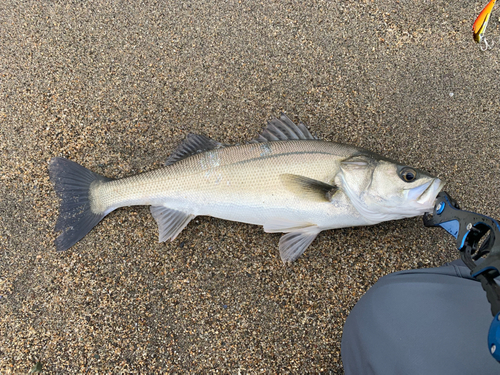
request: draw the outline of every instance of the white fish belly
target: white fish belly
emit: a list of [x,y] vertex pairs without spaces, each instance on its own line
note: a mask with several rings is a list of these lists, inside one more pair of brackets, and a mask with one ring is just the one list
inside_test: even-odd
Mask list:
[[214,200],[201,197],[194,197],[187,199],[166,197],[157,201],[158,205],[200,216],[210,216],[226,220],[264,226],[271,221],[279,220],[289,222],[291,226],[304,225],[317,225],[322,230],[371,224],[360,215],[343,192],[338,191],[331,202],[310,202],[291,195],[281,196],[259,196],[260,200],[243,194],[235,195],[232,200],[227,194],[224,200]]

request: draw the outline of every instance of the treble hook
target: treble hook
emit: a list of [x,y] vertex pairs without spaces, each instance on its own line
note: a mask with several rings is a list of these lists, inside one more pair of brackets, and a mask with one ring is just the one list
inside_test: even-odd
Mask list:
[[483,52],[489,49],[493,49],[492,48],[494,44],[494,41],[491,42],[491,44],[488,43],[486,37],[483,37],[485,38],[481,38],[483,39],[485,44],[484,49],[483,46],[480,46],[481,51],[483,51]]

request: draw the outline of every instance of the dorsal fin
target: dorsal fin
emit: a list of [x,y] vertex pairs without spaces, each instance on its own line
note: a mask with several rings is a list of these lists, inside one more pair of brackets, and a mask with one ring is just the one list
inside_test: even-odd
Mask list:
[[316,139],[309,131],[305,125],[301,122],[297,125],[292,122],[285,114],[281,114],[280,119],[275,118],[269,121],[266,128],[254,142],[260,143],[263,142],[285,140],[312,140]]
[[205,136],[191,133],[186,136],[186,138],[170,156],[167,160],[165,164],[167,166],[172,164],[189,156],[202,152],[222,147],[222,144]]

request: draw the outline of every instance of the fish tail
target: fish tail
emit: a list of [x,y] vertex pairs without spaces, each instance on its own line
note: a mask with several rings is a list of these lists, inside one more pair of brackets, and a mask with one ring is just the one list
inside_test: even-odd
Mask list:
[[64,251],[71,247],[81,239],[111,211],[98,213],[92,211],[90,197],[90,190],[91,186],[94,181],[109,181],[110,179],[93,172],[79,164],[64,158],[56,157],[51,159],[49,166],[49,174],[57,193],[61,200],[58,219],[54,231],[62,233],[55,239],[55,246],[58,251]]

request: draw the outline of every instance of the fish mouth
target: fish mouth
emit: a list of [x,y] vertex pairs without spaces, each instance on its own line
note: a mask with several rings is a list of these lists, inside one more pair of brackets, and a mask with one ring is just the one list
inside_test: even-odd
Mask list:
[[423,204],[429,203],[433,207],[438,193],[441,191],[445,184],[443,181],[438,178],[435,178],[434,180],[429,183],[427,187],[420,196],[417,200],[418,203]]
[[433,206],[438,193],[441,191],[444,186],[444,182],[438,178],[434,178],[434,179],[417,187],[413,188],[408,191],[408,198],[415,201],[420,204],[424,205]]

